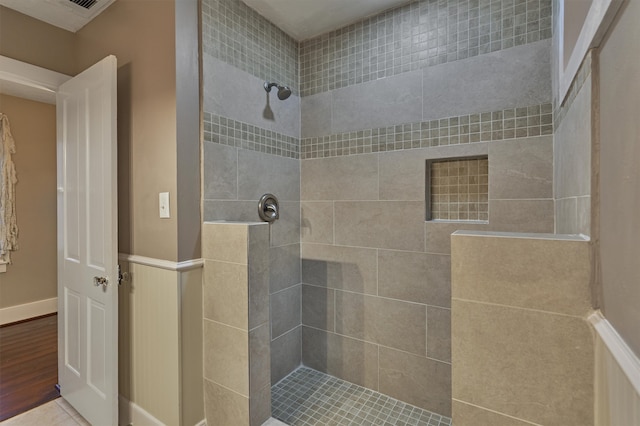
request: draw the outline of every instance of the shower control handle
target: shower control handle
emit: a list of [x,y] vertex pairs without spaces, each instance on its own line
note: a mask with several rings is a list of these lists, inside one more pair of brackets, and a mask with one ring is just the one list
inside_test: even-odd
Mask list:
[[260,199],[258,205],[258,213],[261,220],[270,223],[272,223],[279,218],[279,206],[277,197],[272,194],[264,194]]

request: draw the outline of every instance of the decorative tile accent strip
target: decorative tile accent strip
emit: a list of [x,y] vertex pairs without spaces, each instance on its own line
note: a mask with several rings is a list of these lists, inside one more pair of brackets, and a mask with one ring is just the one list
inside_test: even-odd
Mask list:
[[299,159],[299,139],[249,124],[205,112],[204,115],[204,138],[205,142],[212,142],[244,149],[256,151],[290,158]]
[[252,9],[239,0],[202,0],[202,39],[204,52],[209,54],[216,58],[267,81],[276,81],[281,84],[290,87],[294,93],[298,93],[299,82],[298,45],[296,41]]
[[481,158],[469,159],[440,160],[430,162],[430,187],[431,199],[430,220],[453,220],[476,221],[488,221],[488,158]]
[[[562,105],[554,107],[554,122],[557,128],[573,103],[574,100],[592,71],[592,50],[589,50],[584,59],[572,82],[567,94]],[[554,99],[554,103],[557,103],[558,99]]]
[[462,144],[528,137],[553,134],[552,104],[543,104],[533,106],[460,116],[428,121],[402,124],[391,126],[303,139],[301,141],[301,159],[321,158],[377,152]]
[[547,0],[423,0],[413,2],[324,35],[302,42],[300,48],[301,95],[305,96],[391,76],[425,67],[459,60],[549,38],[552,34],[552,1]]
[[451,426],[451,419],[405,403],[372,390],[353,384],[305,367],[301,367],[272,387],[272,416],[290,425],[310,426],[315,425],[395,425],[420,426]]

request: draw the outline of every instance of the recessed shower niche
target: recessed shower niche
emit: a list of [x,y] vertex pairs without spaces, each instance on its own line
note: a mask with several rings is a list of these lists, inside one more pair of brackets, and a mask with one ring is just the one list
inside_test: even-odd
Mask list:
[[463,221],[488,221],[488,156],[475,156],[432,160],[426,160],[426,220]]

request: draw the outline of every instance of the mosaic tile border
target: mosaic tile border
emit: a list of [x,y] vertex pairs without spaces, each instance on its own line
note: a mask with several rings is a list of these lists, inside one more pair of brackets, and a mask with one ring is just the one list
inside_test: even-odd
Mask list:
[[305,138],[301,140],[300,153],[301,159],[311,159],[410,149],[493,141],[553,134],[553,123],[552,104],[542,104],[527,107],[507,109],[498,111],[466,115],[413,123],[408,123],[385,127],[329,135],[321,137]]
[[455,61],[550,38],[552,34],[552,0],[421,0],[390,10],[348,26],[300,43],[300,94],[306,96],[399,74],[426,67]]
[[281,156],[295,159],[299,159],[299,139],[280,133],[266,129],[260,127],[207,112],[204,112],[204,142],[216,143],[259,152]]
[[451,419],[405,403],[372,390],[342,380],[306,367],[300,367],[271,388],[272,396],[272,416],[288,424],[304,426],[319,425],[395,425],[420,426],[451,426]]
[[299,55],[298,42],[258,13],[239,0],[202,0],[202,43],[204,52],[231,65],[266,81],[276,81],[291,88],[294,94],[299,93]]
[[591,75],[594,63],[592,55],[593,48],[586,55],[578,70],[574,79],[571,84],[563,103],[554,109],[554,122],[557,128],[561,123],[587,79]]

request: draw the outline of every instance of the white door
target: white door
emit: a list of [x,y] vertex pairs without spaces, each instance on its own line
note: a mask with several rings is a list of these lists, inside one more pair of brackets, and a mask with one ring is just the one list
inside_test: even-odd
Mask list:
[[118,417],[118,386],[117,305],[118,283],[117,260],[116,111],[116,57],[109,56],[80,74],[61,85],[57,92],[58,241],[58,370],[61,395],[93,425],[116,426]]

